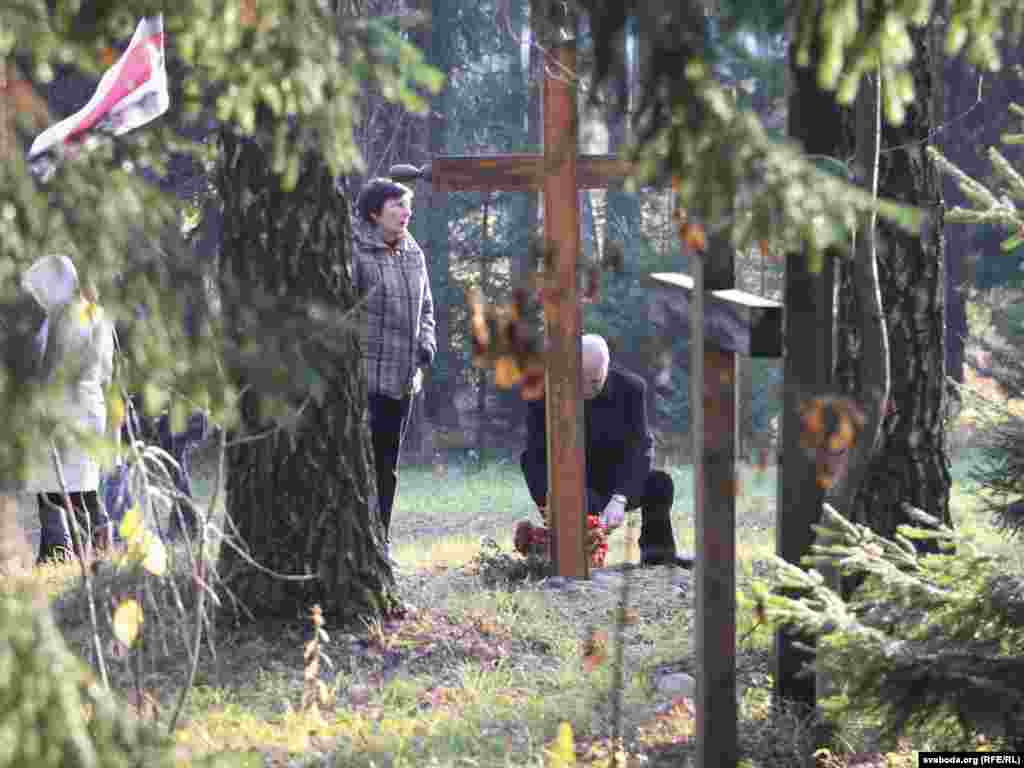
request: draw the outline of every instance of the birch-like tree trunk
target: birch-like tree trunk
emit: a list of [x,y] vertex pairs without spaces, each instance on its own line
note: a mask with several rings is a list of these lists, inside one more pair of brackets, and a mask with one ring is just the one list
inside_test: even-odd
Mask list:
[[[939,123],[943,82],[937,65],[943,52],[934,20],[927,28],[912,31],[916,49],[913,70],[916,97],[901,126],[883,124],[879,171],[879,196],[921,207],[926,214],[921,236],[909,234],[881,218],[877,223],[877,262],[891,367],[891,387],[884,411],[878,445],[845,513],[852,520],[870,526],[882,535],[891,536],[901,524],[909,522],[904,504],[920,508],[950,525],[949,499],[951,483],[945,426],[948,396],[945,384],[945,336],[944,315],[945,281],[941,181],[937,168],[924,151],[937,138],[931,133]],[[875,353],[862,331],[865,306],[858,304],[851,263],[846,263],[842,272],[840,319],[838,339],[837,380],[842,391],[859,398],[870,395],[862,370],[872,362],[862,358]]]

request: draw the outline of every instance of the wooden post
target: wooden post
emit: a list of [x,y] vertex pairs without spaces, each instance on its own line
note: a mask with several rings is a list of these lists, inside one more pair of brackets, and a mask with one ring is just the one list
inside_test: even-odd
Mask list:
[[[690,408],[694,459],[696,566],[697,765],[701,768],[733,768],[738,762],[736,688],[735,524],[738,484],[736,471],[737,409],[736,367],[741,356],[780,358],[782,313],[780,304],[733,289],[707,290],[707,283],[729,284],[727,252],[705,263],[700,257],[691,258],[693,276],[665,273],[652,275],[657,282],[683,289],[658,310],[663,325],[690,319]],[[685,303],[685,314],[678,306]]]
[[737,437],[736,356],[734,351],[706,344],[704,294],[709,288],[730,289],[734,288],[734,257],[730,244],[717,235],[710,238],[706,264],[701,254],[691,254],[694,283],[694,297],[690,319],[691,393],[691,413],[700,412],[700,422],[692,424],[695,495],[695,537],[698,542],[696,572],[697,738],[698,766],[732,768],[738,761],[735,650],[735,503],[737,488],[735,449]]
[[580,245],[577,175],[577,119],[576,90],[573,79],[576,68],[576,41],[573,35],[567,40],[554,43],[551,51],[556,75],[545,78],[543,127],[546,162],[544,181],[544,226],[547,261],[545,268],[553,271],[557,288],[545,303],[544,312],[547,333],[546,406],[548,473],[548,500],[552,524],[552,553],[557,573],[562,576],[587,578],[589,572],[584,541],[585,497],[584,434],[582,412],[581,367],[581,316],[578,298],[577,268]]
[[738,761],[737,734],[736,671],[735,531],[737,482],[735,461],[736,425],[735,353],[707,345],[703,351],[703,428],[695,441],[695,470],[698,493],[695,514],[696,537],[699,542],[696,572],[697,724],[698,767],[722,766],[732,768]]

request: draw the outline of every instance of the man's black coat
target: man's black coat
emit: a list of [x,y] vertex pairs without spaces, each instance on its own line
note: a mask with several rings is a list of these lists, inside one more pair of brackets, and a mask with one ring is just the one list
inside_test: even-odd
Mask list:
[[[602,496],[621,493],[636,504],[643,496],[645,484],[653,464],[653,438],[648,427],[646,411],[646,384],[641,377],[624,369],[612,367],[601,392],[591,400],[584,402],[586,470],[587,488]],[[526,483],[535,502],[539,505],[546,505],[547,483],[545,413],[545,399],[528,403],[527,414],[527,442],[522,462]]]

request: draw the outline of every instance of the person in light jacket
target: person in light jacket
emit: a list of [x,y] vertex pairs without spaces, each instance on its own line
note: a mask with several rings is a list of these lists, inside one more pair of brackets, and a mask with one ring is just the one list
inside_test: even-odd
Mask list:
[[357,204],[359,220],[354,228],[353,281],[360,304],[360,335],[362,362],[367,384],[370,427],[376,469],[379,513],[386,542],[390,541],[391,512],[397,485],[397,459],[411,400],[419,388],[420,368],[431,365],[436,351],[435,328],[432,297],[424,254],[408,230],[413,193],[409,188],[388,179],[377,178],[368,182],[361,191]]
[[30,473],[29,488],[36,492],[41,526],[39,562],[53,560],[73,551],[74,540],[65,511],[63,490],[67,490],[75,517],[82,531],[93,531],[93,541],[105,545],[109,543],[110,532],[108,519],[98,499],[100,469],[97,461],[65,426],[100,436],[105,435],[107,424],[105,390],[112,377],[114,346],[113,328],[98,305],[95,290],[88,286],[81,286],[74,264],[68,256],[54,255],[41,258],[23,275],[23,284],[45,310],[46,320],[38,338],[43,381],[61,379],[63,386],[56,413],[61,425],[53,436],[63,476],[63,487],[48,450],[45,460]]

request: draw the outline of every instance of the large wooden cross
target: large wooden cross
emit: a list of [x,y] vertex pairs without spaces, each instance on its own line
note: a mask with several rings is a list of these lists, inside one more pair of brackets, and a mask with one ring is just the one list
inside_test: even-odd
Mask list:
[[[733,768],[738,762],[735,657],[735,618],[736,372],[740,357],[781,357],[781,305],[734,289],[734,263],[728,244],[713,238],[707,276],[700,259],[694,259],[693,275],[653,274],[657,283],[675,288],[691,330],[691,417],[695,454],[697,598],[697,732],[699,768]],[[610,155],[578,155],[576,91],[572,79],[577,64],[574,38],[552,45],[543,84],[544,154],[435,157],[429,166],[405,177],[431,179],[435,191],[528,191],[543,188],[545,245],[551,255],[558,290],[549,293],[544,306],[547,335],[546,403],[549,504],[554,540],[552,552],[558,575],[585,578],[589,574],[584,549],[585,472],[580,377],[580,318],[577,272],[580,247],[578,189],[605,187],[630,175],[629,163]]]
[[[408,175],[431,180],[434,191],[522,191],[543,190],[545,251],[549,254],[556,290],[545,293],[544,313],[546,330],[546,428],[548,475],[548,507],[553,542],[551,551],[557,575],[587,579],[589,571],[585,548],[584,524],[586,503],[581,377],[581,318],[577,275],[580,250],[579,189],[606,187],[629,176],[630,164],[611,155],[579,155],[576,86],[576,41],[570,29],[568,36],[548,48],[543,91],[543,154],[506,154],[487,156],[440,156],[432,159],[429,167]],[[403,174],[392,171],[392,176],[400,179]]]

